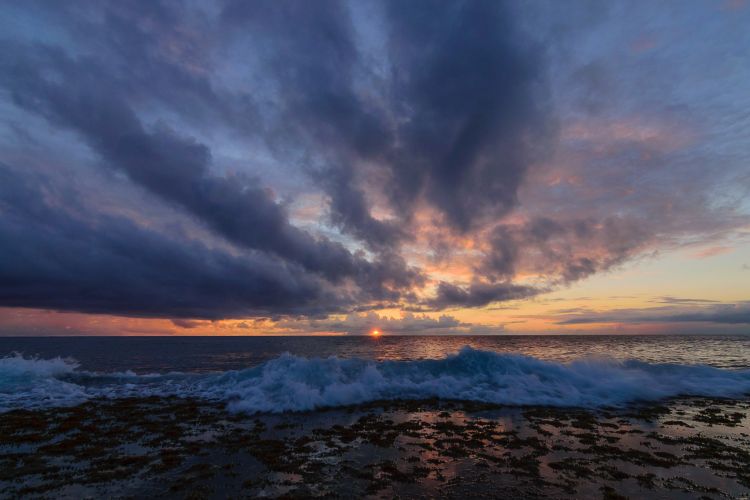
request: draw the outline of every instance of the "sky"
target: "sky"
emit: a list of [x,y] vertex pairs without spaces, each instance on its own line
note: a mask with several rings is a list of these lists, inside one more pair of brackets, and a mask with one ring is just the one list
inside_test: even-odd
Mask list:
[[369,1],[59,1],[13,0],[0,7],[0,335],[238,335],[367,334],[376,328],[386,334],[750,333],[750,29],[750,2],[740,0],[636,1]]

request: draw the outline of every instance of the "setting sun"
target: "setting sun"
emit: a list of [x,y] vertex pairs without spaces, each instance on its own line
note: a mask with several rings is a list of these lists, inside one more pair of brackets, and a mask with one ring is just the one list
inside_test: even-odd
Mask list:
[[381,331],[379,329],[375,328],[371,330],[370,335],[376,337],[380,336],[381,335]]

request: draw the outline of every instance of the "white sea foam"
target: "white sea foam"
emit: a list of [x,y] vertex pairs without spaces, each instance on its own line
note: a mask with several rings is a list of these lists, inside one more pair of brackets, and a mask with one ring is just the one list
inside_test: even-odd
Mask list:
[[35,358],[24,358],[19,353],[0,359],[0,412],[12,408],[34,408],[38,407],[76,404],[85,401],[88,397],[84,388],[79,385],[61,380],[65,376],[74,373],[79,366],[74,360],[58,358],[44,360]]
[[636,401],[652,401],[679,395],[726,397],[741,397],[750,394],[750,370],[726,370],[698,365],[653,364],[636,361],[619,361],[611,359],[584,359],[565,364],[539,360],[532,357],[476,350],[467,347],[454,355],[434,360],[376,362],[362,359],[306,358],[286,354],[253,368],[212,374],[195,374],[135,375],[131,373],[101,374],[80,371],[72,361],[27,359],[17,355],[0,360],[0,410],[21,407],[40,407],[76,404],[89,398],[158,395],[188,396],[225,401],[231,411],[252,412],[275,412],[308,410],[380,400],[437,398],[466,400],[515,405],[542,405],[590,407],[619,406]]

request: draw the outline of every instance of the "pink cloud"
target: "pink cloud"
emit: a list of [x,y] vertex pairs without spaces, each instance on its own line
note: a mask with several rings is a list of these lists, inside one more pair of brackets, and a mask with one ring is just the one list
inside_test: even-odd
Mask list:
[[732,247],[722,246],[714,246],[695,251],[689,255],[694,258],[701,259],[708,258],[732,252],[734,250]]

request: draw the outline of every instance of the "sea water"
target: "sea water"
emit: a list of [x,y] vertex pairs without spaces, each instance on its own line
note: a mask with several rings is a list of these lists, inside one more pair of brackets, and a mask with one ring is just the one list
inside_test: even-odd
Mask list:
[[746,397],[750,392],[750,336],[659,336],[421,336],[397,337],[90,337],[0,338],[0,411],[73,405],[97,398],[160,396],[192,397],[225,403],[230,410],[250,413],[296,411],[362,403],[378,400],[440,398],[514,405],[540,405],[592,407],[620,406],[639,401],[653,401],[675,396]]

